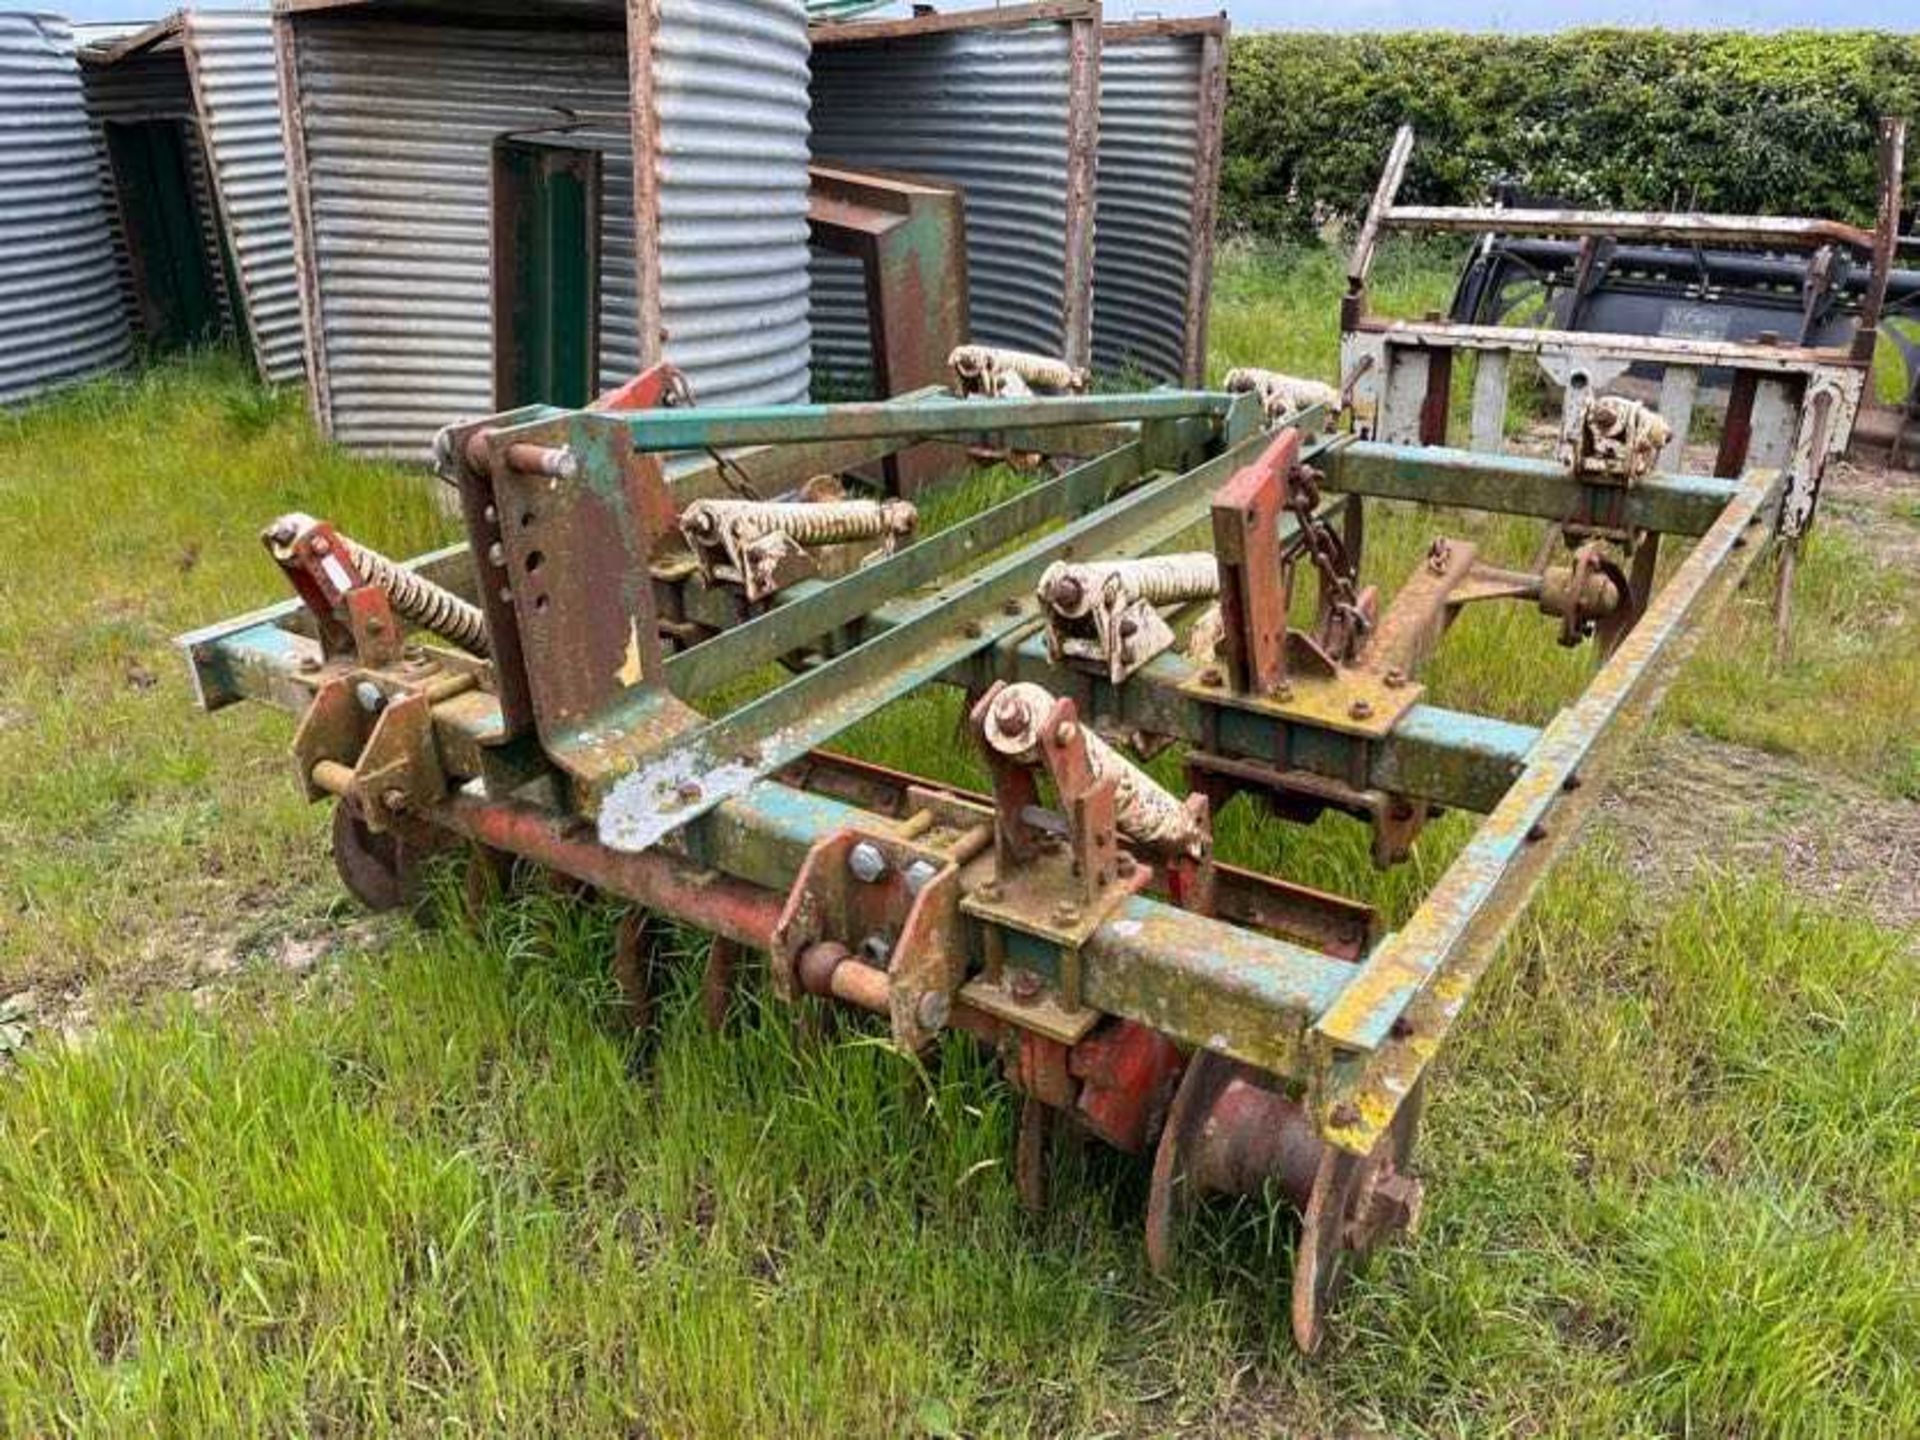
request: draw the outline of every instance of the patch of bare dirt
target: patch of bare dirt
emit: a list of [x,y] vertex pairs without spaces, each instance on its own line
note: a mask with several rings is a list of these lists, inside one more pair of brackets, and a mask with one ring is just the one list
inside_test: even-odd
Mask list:
[[1703,866],[1779,871],[1796,892],[1823,903],[1855,905],[1883,925],[1920,934],[1920,804],[1886,797],[1868,787],[1792,759],[1686,732],[1647,736],[1626,761],[1600,807],[1635,876],[1657,891],[1677,889]]
[[29,1048],[61,1047],[79,1050],[91,1042],[102,1019],[138,1011],[182,993],[196,1009],[210,1010],[247,987],[290,978],[296,982],[324,971],[339,957],[373,945],[393,922],[372,915],[343,922],[330,917],[273,932],[157,934],[144,944],[138,965],[101,986],[36,982],[0,995],[0,1071]]

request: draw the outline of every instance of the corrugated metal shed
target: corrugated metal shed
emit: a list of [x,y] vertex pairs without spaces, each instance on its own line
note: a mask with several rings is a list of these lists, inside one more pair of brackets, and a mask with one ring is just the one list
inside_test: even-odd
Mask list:
[[0,14],[0,405],[18,402],[53,386],[124,365],[132,355],[127,315],[117,284],[107,210],[98,179],[98,145],[87,118],[70,29],[64,20],[45,15]]
[[[234,310],[224,282],[219,217],[181,41],[179,15],[107,45],[79,50],[81,79],[89,116],[103,131],[108,124],[165,121],[178,124],[185,139],[194,218],[201,238],[202,257],[219,309],[222,330],[232,330]],[[113,226],[116,261],[121,290],[136,334],[143,332],[143,311],[122,207],[130,197],[123,197],[103,144],[100,153],[100,177]]]
[[1104,373],[1199,385],[1204,378],[1214,216],[1217,201],[1222,113],[1225,99],[1225,17],[1109,25],[1103,28],[1093,327],[1094,364]]
[[[1049,3],[817,27],[814,32],[813,99],[814,154],[820,161],[903,172],[958,186],[965,195],[973,339],[1054,354],[1085,365],[1091,353],[1094,175],[1100,63],[1098,3]],[[824,368],[864,370],[868,345],[857,274],[847,263],[816,256],[813,271],[816,342]]]
[[263,378],[274,383],[297,383],[304,375],[303,337],[271,19],[264,11],[186,11],[185,48],[205,145],[215,172],[217,201],[226,229],[256,358]]
[[[801,0],[658,0],[649,24],[629,38],[623,4],[403,7],[367,3],[277,14],[284,86],[296,99],[290,114],[296,224],[317,410],[335,438],[359,451],[420,458],[440,425],[491,410],[490,147],[500,134],[579,122],[605,153],[601,271],[601,371],[610,384],[661,354],[686,370],[701,403],[777,403],[805,399],[808,373],[806,258],[806,12]],[[635,132],[652,163],[633,164]]]

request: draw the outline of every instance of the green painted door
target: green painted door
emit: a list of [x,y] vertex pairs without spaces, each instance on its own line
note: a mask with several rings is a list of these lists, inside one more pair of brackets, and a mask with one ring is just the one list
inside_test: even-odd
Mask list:
[[147,344],[163,352],[217,339],[222,326],[214,278],[210,273],[188,158],[186,128],[180,120],[107,122],[105,133]]
[[495,142],[492,179],[492,287],[495,405],[502,410],[536,402],[578,408],[594,398],[598,383],[602,164],[600,153],[561,136],[508,135]]

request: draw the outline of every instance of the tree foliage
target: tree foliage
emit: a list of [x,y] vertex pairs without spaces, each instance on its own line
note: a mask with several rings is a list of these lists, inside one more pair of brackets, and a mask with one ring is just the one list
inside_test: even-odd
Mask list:
[[1920,116],[1920,37],[1854,32],[1763,35],[1587,30],[1545,36],[1252,34],[1231,41],[1221,214],[1232,230],[1293,237],[1363,213],[1397,125],[1413,123],[1419,140],[1401,198],[1411,203],[1457,204],[1477,202],[1502,177],[1576,204],[1826,216],[1870,224],[1876,204],[1876,130],[1881,114]]

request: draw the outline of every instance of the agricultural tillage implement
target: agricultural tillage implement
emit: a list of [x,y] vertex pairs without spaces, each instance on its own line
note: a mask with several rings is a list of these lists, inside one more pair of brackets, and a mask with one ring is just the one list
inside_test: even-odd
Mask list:
[[[1570,414],[1561,459],[1527,458],[1327,434],[1327,416],[1252,378],[1242,393],[1034,393],[1025,381],[967,398],[927,391],[876,404],[704,410],[676,403],[670,375],[654,371],[587,411],[526,408],[445,432],[439,466],[460,495],[469,544],[398,565],[312,516],[282,516],[263,537],[298,600],[183,637],[204,705],[263,700],[295,711],[298,783],[333,805],[335,854],[348,888],[374,906],[400,904],[416,857],[457,838],[484,868],[514,856],[713,934],[704,995],[717,1019],[746,953],[761,953],[777,997],[872,1012],[907,1053],[960,1029],[995,1047],[1022,1101],[1014,1170],[1024,1199],[1044,1203],[1052,1134],[1071,1125],[1152,1164],[1145,1249],[1154,1268],[1172,1265],[1183,1215],[1202,1194],[1275,1191],[1299,1207],[1293,1333],[1311,1350],[1343,1262],[1414,1222],[1422,1197],[1411,1163],[1425,1074],[1519,909],[1574,831],[1606,753],[1634,730],[1697,632],[1765,547],[1790,484],[1785,465],[1714,479],[1661,472],[1657,419],[1606,395]],[[1445,808],[1485,818],[1406,925],[1388,934],[1369,905],[1216,861],[1212,819],[1235,802],[1301,822],[1341,811],[1369,824],[1379,864],[1403,860],[1427,820]],[[1463,607],[1506,603],[1556,617],[1540,634],[1604,654],[1586,690],[1542,729],[1434,704],[1422,670]],[[1361,580],[1365,506],[1376,499],[1538,517],[1566,536],[1557,558],[1530,572],[1489,565],[1469,540],[1441,533],[1390,595]],[[991,794],[973,794],[835,755],[836,734],[929,684],[964,692],[965,736],[992,777]],[[840,481],[906,446],[1049,458],[1023,489],[956,526],[925,534],[911,502],[852,494]],[[615,965],[644,1009],[649,929],[637,918],[622,930]],[[1133,758],[1172,745],[1185,760],[1184,794],[1164,789]],[[1657,587],[1653,557],[1663,536],[1690,546]]]

